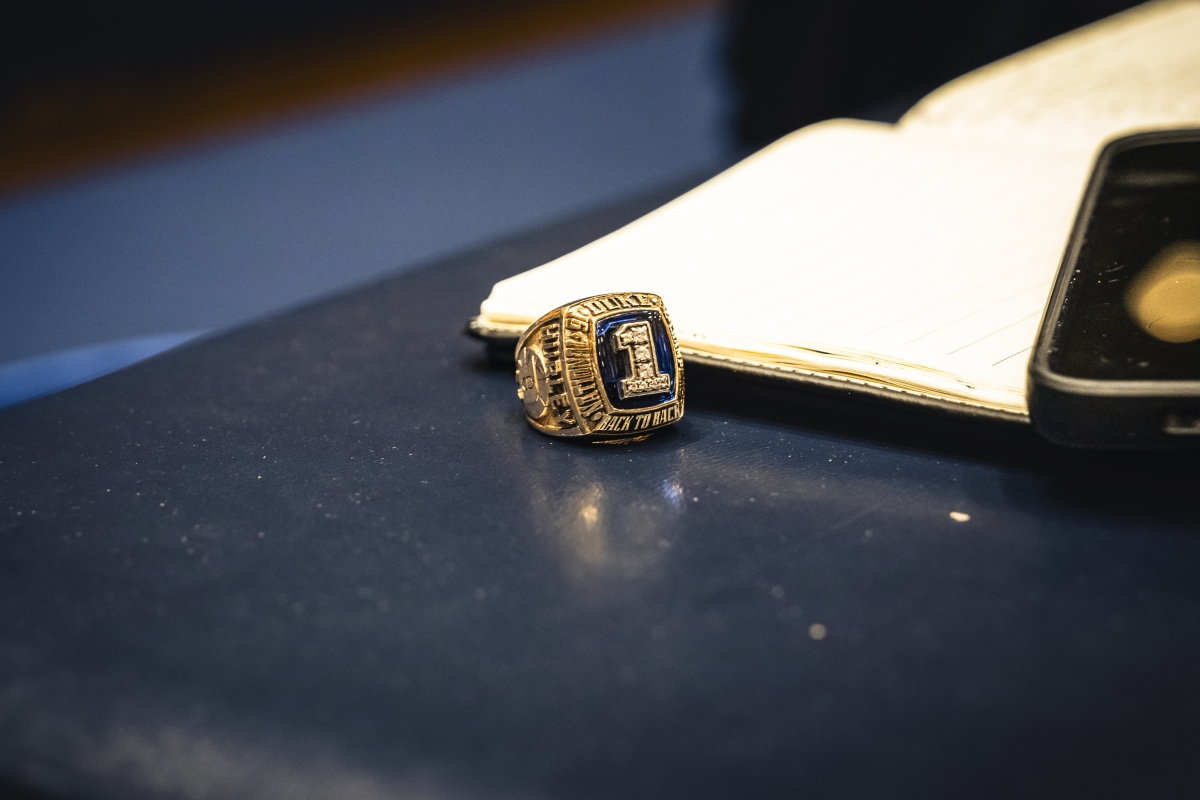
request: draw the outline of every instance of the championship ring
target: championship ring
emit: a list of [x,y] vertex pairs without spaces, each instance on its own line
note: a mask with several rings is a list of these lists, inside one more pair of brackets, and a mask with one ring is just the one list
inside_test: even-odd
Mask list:
[[553,436],[586,437],[594,441],[637,440],[682,418],[684,405],[683,367],[671,322],[659,296],[637,292],[604,294],[575,301],[547,313],[525,331],[516,348],[518,393],[529,421],[539,431]]

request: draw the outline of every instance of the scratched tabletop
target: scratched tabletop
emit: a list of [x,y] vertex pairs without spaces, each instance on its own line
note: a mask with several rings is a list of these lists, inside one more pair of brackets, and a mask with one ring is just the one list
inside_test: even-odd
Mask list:
[[1027,429],[977,427],[735,382],[699,369],[688,372],[688,409],[679,425],[638,445],[601,446],[550,441],[525,424],[510,367],[493,365],[461,329],[494,282],[582,245],[662,202],[653,196],[523,236],[164,354],[86,385],[0,412],[0,773],[10,784],[54,797],[654,798],[1192,796],[1200,786],[1200,516],[1195,507],[1200,469],[1194,456],[1077,455],[1039,443]]

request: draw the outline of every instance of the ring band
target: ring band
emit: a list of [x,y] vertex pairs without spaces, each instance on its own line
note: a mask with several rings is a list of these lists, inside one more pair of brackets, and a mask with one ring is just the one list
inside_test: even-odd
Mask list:
[[567,304],[544,315],[524,332],[516,348],[518,393],[531,426],[543,433],[564,437],[585,437],[598,441],[639,439],[682,418],[684,405],[683,367],[671,321],[660,297],[646,292],[600,294]]

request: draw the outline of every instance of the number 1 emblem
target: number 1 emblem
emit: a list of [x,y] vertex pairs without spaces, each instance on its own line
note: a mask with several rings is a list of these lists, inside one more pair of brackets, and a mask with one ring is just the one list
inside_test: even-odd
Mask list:
[[661,371],[652,341],[650,324],[646,321],[637,321],[623,324],[616,331],[617,342],[620,348],[628,352],[630,363],[630,375],[620,381],[621,397],[627,398],[670,391],[671,382],[670,375]]

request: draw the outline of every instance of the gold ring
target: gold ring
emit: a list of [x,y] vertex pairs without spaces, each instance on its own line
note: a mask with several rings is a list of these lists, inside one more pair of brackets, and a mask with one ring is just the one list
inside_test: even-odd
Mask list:
[[561,437],[586,437],[595,441],[626,441],[640,439],[682,418],[684,406],[683,366],[673,328],[661,298],[648,292],[602,294],[572,302],[547,313],[525,331],[516,348],[518,394],[530,424],[540,432]]

